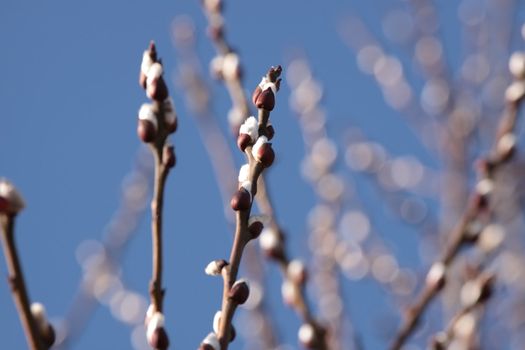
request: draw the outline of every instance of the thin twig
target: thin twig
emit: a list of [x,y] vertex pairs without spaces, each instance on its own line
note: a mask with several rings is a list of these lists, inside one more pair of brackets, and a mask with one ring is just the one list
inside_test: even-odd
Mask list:
[[0,216],[2,228],[2,234],[4,251],[9,273],[9,281],[14,299],[26,337],[30,349],[35,350],[44,350],[45,347],[39,333],[34,319],[30,310],[30,302],[18,254],[15,243],[14,232],[15,218],[15,214],[6,214]]
[[152,221],[151,225],[152,229],[152,245],[153,251],[152,258],[153,262],[152,269],[152,279],[150,283],[150,293],[154,307],[161,313],[163,309],[163,302],[164,290],[162,287],[163,258],[162,253],[162,218],[164,198],[164,194],[166,179],[170,169],[162,163],[162,148],[155,146],[155,168],[154,193],[151,205],[152,215]]

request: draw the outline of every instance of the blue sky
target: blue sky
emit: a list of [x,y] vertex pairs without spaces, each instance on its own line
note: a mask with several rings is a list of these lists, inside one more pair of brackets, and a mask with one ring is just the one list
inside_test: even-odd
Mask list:
[[[82,241],[101,240],[119,203],[123,179],[134,167],[142,146],[136,136],[136,118],[138,107],[147,100],[137,81],[142,52],[154,38],[169,77],[177,68],[177,54],[170,37],[171,24],[175,16],[189,15],[196,25],[198,56],[205,68],[215,53],[205,35],[206,21],[198,1],[91,1],[87,2],[2,0],[0,4],[0,66],[3,72],[0,85],[0,175],[11,179],[24,195],[28,206],[18,219],[17,240],[32,299],[45,303],[52,319],[58,319],[67,311],[82,274],[75,252]],[[349,15],[358,15],[393,54],[404,52],[385,39],[381,31],[382,17],[390,10],[407,6],[403,1],[342,2],[280,1],[260,1],[226,2],[227,37],[239,53],[245,68],[245,84],[250,91],[270,65],[287,64],[292,53],[299,51],[306,56],[324,89],[330,136],[341,144],[346,128],[360,126],[372,139],[380,139],[391,154],[413,154],[428,166],[439,168],[439,163],[420,145],[417,137],[396,113],[386,105],[373,79],[362,74],[357,67],[354,52],[345,45],[338,32],[339,25]],[[211,320],[220,303],[222,283],[203,274],[203,269],[211,259],[227,257],[231,243],[229,228],[224,219],[218,189],[194,121],[185,108],[183,91],[170,80],[168,84],[179,114],[179,130],[173,137],[179,162],[168,179],[164,225],[166,238],[165,270],[167,326],[174,349],[196,348],[200,341],[211,329]],[[283,84],[272,119],[277,132],[274,145],[278,158],[268,177],[280,221],[290,235],[289,246],[293,256],[308,257],[306,217],[316,200],[312,190],[299,173],[304,149],[297,121],[288,105],[289,85]],[[397,323],[396,308],[377,284],[366,279],[356,283],[344,282],[344,291],[351,315],[367,349],[381,349],[386,343],[378,334],[377,327],[389,321],[388,329]],[[358,190],[367,206],[373,213],[374,225],[389,232],[388,243],[404,265],[417,265],[416,231],[389,215],[379,196],[368,188]],[[150,255],[149,214],[140,219],[137,229],[122,258],[121,277],[130,289],[146,297],[150,274]],[[106,305],[97,309],[73,349],[131,349],[130,327],[114,318]],[[0,337],[6,349],[23,349],[25,342],[7,284],[0,282]],[[296,349],[296,331],[300,324],[295,315],[280,302],[279,272],[270,265],[268,295],[284,342]],[[459,28],[456,5],[439,5],[439,13],[447,60],[454,65],[461,59]],[[209,81],[214,95],[213,108],[224,131],[230,101],[221,83]],[[521,45],[515,25],[510,46]],[[242,339],[231,345],[233,350],[242,348]],[[6,275],[6,268],[2,258],[0,273]],[[410,78],[417,90],[421,80]],[[523,8],[515,17],[523,19]],[[242,163],[236,151],[237,167]]]

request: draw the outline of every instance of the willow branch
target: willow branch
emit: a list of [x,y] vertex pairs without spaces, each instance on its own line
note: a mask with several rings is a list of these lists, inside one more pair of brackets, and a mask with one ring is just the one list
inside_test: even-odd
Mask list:
[[15,215],[10,214],[0,215],[2,229],[3,247],[9,273],[9,282],[17,310],[25,333],[29,348],[32,350],[42,350],[46,349],[40,336],[34,319],[31,313],[30,307],[30,303],[24,277],[14,239]]

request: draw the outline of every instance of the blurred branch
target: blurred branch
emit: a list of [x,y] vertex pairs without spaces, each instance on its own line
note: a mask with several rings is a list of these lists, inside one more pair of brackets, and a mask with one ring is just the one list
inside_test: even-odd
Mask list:
[[479,161],[478,172],[480,178],[470,199],[468,206],[460,220],[449,235],[449,242],[442,254],[441,259],[433,264],[428,274],[425,286],[414,304],[409,308],[404,321],[397,335],[393,341],[391,349],[399,349],[414,330],[418,322],[428,305],[443,287],[445,280],[445,273],[458,254],[461,247],[475,240],[480,231],[479,227],[483,227],[483,216],[487,216],[491,209],[491,203],[490,198],[493,192],[494,184],[493,178],[495,173],[515,155],[516,139],[514,132],[517,121],[518,111],[525,94],[525,55],[517,54],[518,56],[511,57],[510,64],[512,73],[516,76],[516,81],[510,85],[506,92],[507,107],[501,118],[500,123],[492,150],[486,157]]
[[118,267],[127,244],[131,241],[136,230],[139,219],[145,214],[150,187],[148,183],[152,176],[153,169],[150,164],[150,158],[146,157],[147,153],[141,148],[137,154],[134,169],[126,175],[122,184],[122,192],[119,206],[110,220],[102,242],[92,241],[83,242],[83,247],[79,244],[79,249],[85,250],[88,245],[93,248],[83,253],[82,262],[83,272],[72,302],[67,311],[62,322],[64,329],[58,335],[56,349],[68,349],[80,336],[85,329],[99,302],[112,299],[108,294],[114,295],[119,289],[114,287],[119,285],[117,275]]

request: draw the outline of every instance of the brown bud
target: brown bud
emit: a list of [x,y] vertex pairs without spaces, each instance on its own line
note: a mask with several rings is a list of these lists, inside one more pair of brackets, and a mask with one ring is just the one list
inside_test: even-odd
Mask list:
[[22,210],[25,206],[24,200],[12,183],[5,179],[0,178],[0,213],[9,214],[16,214]]
[[52,324],[48,324],[45,331],[41,334],[42,339],[46,348],[51,348],[51,346],[55,343],[56,337],[56,335],[54,329],[51,325]]
[[257,105],[257,99],[258,97],[262,92],[261,86],[257,85],[252,94],[252,101],[254,105]]
[[258,238],[262,231],[264,227],[263,223],[262,222],[257,220],[258,221],[255,221],[249,225],[248,230],[250,234],[250,238],[253,239],[254,239]]
[[155,44],[153,40],[151,40],[148,49],[150,56],[154,62],[156,62],[158,58],[157,55],[156,45]]
[[271,88],[268,87],[268,88],[260,93],[257,97],[255,101],[255,106],[260,109],[264,109],[268,111],[272,111],[274,109],[275,103],[275,96]]
[[208,36],[213,40],[217,40],[223,37],[224,33],[224,28],[222,24],[213,24],[209,26],[208,25],[207,32]]
[[489,207],[489,196],[478,193],[474,193],[472,197],[471,198],[471,206],[476,210],[480,211],[484,211],[488,209]]
[[242,211],[247,210],[250,208],[251,202],[251,194],[245,189],[244,188],[240,188],[233,196],[231,200],[230,204],[233,210],[238,211]]
[[271,145],[271,143],[266,143],[262,145],[261,146],[257,152],[256,158],[266,169],[266,167],[270,167],[273,163],[275,158],[275,154]]
[[0,213],[4,213],[9,211],[9,206],[10,208],[9,201],[5,198],[0,196]]
[[274,137],[275,133],[274,127],[270,124],[271,125],[267,125],[266,130],[266,135],[268,139],[269,140],[270,140]]
[[236,303],[236,304],[241,305],[245,303],[249,296],[249,288],[247,283],[243,280],[239,280],[234,283],[228,294],[229,299]]
[[252,142],[250,135],[242,133],[238,136],[237,140],[237,144],[239,148],[243,153],[248,145],[249,146]]
[[156,127],[151,121],[143,119],[139,119],[138,121],[137,132],[138,135],[141,140],[146,143],[152,142],[155,139],[157,130],[156,131]]
[[212,345],[208,344],[203,344],[205,343],[201,344],[198,350],[217,350],[219,349],[215,349]]
[[148,340],[149,345],[153,348],[159,350],[164,350],[168,349],[169,345],[169,339],[167,334],[164,328],[160,327],[155,329]]
[[492,295],[493,293],[493,289],[494,277],[492,276],[488,278],[485,278],[487,279],[481,281],[481,291],[480,293],[478,302],[484,302],[489,299]]
[[230,330],[230,337],[229,341],[230,343],[233,342],[236,337],[236,331],[233,325],[231,325]]
[[165,145],[163,149],[163,162],[165,166],[169,169],[174,167],[176,163],[176,156],[174,150],[174,146],[172,145]]
[[146,88],[147,96],[152,99],[161,102],[165,100],[168,96],[168,91],[167,86],[162,76],[148,84]]
[[494,163],[495,162],[490,159],[478,159],[475,163],[475,167],[478,172],[484,177],[489,177],[492,173],[494,169],[495,165]]

